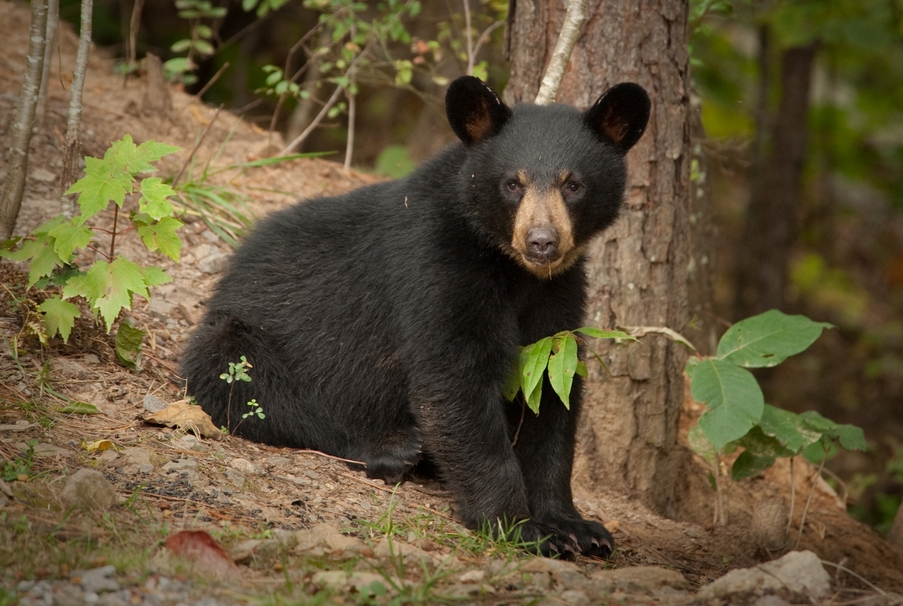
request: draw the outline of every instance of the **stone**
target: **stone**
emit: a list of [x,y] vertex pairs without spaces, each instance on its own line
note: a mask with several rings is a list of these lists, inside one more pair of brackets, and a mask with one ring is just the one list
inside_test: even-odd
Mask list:
[[144,396],[143,405],[144,410],[150,412],[157,412],[166,408],[168,404],[153,394],[148,394]]
[[794,599],[817,600],[827,596],[831,593],[830,578],[820,562],[818,556],[810,551],[793,551],[776,560],[751,568],[733,570],[699,590],[698,597],[705,599],[752,593],[774,593]]
[[360,539],[341,534],[335,527],[329,524],[323,523],[315,525],[308,529],[300,530],[295,533],[297,543],[294,549],[299,552],[311,552],[311,554],[344,552],[355,553],[361,553],[370,549]]
[[229,463],[230,467],[244,474],[257,476],[262,475],[260,468],[250,461],[243,458],[234,458]]
[[93,592],[98,594],[108,591],[118,591],[120,587],[118,581],[114,578],[116,571],[115,566],[111,565],[101,567],[85,571],[78,575],[81,579],[81,585],[84,591],[89,592]]
[[118,501],[113,485],[98,471],[84,468],[79,470],[67,479],[59,498],[68,506],[76,506],[91,509],[106,510]]
[[596,594],[606,594],[616,592],[620,592],[650,594],[666,587],[679,590],[689,590],[689,584],[680,573],[675,570],[660,567],[648,566],[636,566],[627,568],[599,570],[593,572],[590,576],[590,582]]

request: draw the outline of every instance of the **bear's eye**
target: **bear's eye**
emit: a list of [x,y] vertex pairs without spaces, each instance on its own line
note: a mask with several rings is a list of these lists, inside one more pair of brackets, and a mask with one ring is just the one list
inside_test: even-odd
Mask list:
[[519,194],[521,192],[521,188],[520,183],[515,180],[511,179],[506,181],[504,185],[506,190],[511,193]]
[[565,186],[566,190],[571,193],[578,193],[582,188],[582,184],[578,182],[574,181],[569,181]]

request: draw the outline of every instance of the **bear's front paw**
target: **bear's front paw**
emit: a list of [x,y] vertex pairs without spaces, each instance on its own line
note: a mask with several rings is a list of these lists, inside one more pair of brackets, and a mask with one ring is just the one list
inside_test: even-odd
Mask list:
[[538,552],[545,556],[556,556],[570,560],[578,553],[586,556],[607,559],[614,549],[614,541],[608,530],[601,523],[579,519],[555,519],[557,520],[529,521],[523,524],[522,537],[524,542],[533,543],[539,542]]

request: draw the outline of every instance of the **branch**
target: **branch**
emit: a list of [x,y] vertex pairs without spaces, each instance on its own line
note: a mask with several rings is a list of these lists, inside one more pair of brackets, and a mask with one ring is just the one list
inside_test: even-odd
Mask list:
[[535,101],[536,105],[546,105],[554,101],[561,83],[566,68],[580,32],[586,20],[586,9],[588,0],[569,0],[567,12],[560,34]]
[[17,106],[16,115],[8,156],[8,172],[3,184],[0,200],[0,241],[8,239],[12,235],[21,205],[26,179],[29,147],[32,135],[45,51],[48,8],[48,0],[34,0],[31,5],[32,15],[29,37],[30,41],[24,80]]

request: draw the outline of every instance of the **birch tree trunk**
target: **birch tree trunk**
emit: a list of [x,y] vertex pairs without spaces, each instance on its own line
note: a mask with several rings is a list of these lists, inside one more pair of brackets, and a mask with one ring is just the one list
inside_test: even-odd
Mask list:
[[[689,259],[688,186],[690,160],[688,111],[689,99],[687,4],[684,0],[589,0],[586,22],[562,81],[556,101],[587,109],[610,85],[629,80],[644,86],[652,98],[652,114],[645,135],[628,154],[628,181],[625,206],[619,222],[590,247],[588,269],[590,288],[587,324],[608,328],[619,326],[665,326],[683,332],[687,323],[687,272]],[[664,515],[675,516],[675,496],[687,454],[677,444],[678,421],[684,394],[684,367],[686,354],[681,347],[659,336],[646,336],[641,344],[624,347],[601,342],[592,344],[609,363],[613,379],[593,363],[585,392],[575,477],[593,490],[616,490],[639,499]],[[565,14],[567,3],[561,0],[510,0],[507,47],[512,75],[505,93],[507,103],[534,100]]]
[[30,39],[24,83],[19,98],[11,144],[8,155],[8,171],[0,193],[0,241],[8,239],[12,234],[15,227],[21,205],[26,180],[29,148],[33,130],[43,67],[47,32],[48,0],[33,0],[31,5],[32,15],[30,30]]

